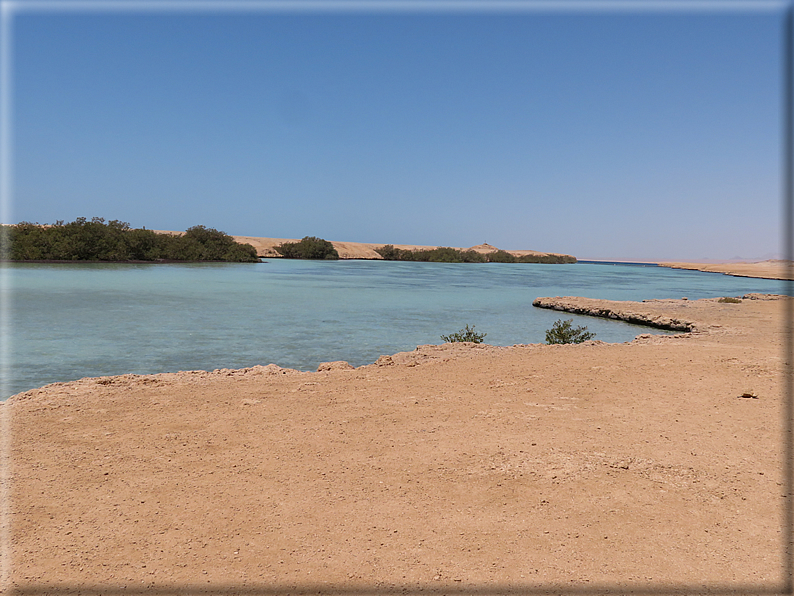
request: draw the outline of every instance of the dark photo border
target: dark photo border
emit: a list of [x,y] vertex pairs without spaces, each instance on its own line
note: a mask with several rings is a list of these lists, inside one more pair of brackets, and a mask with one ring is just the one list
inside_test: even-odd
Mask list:
[[[221,13],[271,10],[304,12],[325,11],[421,12],[446,11],[488,12],[511,11],[524,14],[538,9],[552,13],[620,11],[627,12],[717,12],[721,7],[748,12],[758,9],[775,14],[779,5],[781,32],[782,187],[783,251],[788,277],[783,286],[785,295],[794,296],[794,154],[794,1],[664,0],[593,1],[571,0],[444,1],[430,0],[338,0],[295,2],[263,0],[240,1],[178,0],[58,0],[0,0],[0,40],[2,55],[0,59],[0,128],[0,186],[0,212],[7,211],[11,203],[12,155],[11,133],[12,123],[11,89],[13,85],[12,63],[14,13],[135,12],[159,13],[189,12],[195,9]],[[409,584],[389,583],[368,586],[313,583],[309,584],[149,584],[138,586],[31,584],[13,587],[0,584],[0,594],[24,596],[42,595],[65,596],[209,595],[273,596],[287,594],[322,594],[332,596],[398,595],[409,594],[487,595],[506,594],[588,596],[619,594],[666,596],[703,594],[772,595],[794,594],[794,509],[791,504],[794,490],[794,308],[787,300],[784,318],[785,329],[782,438],[784,467],[782,474],[784,496],[781,514],[781,557],[783,562],[778,582],[766,584],[673,584],[598,585],[576,586],[557,584],[475,585],[456,583]],[[0,583],[9,575],[10,474],[8,469],[10,446],[8,413],[2,412],[0,416],[0,463],[0,543]],[[8,371],[8,341],[0,339],[0,378]],[[7,330],[8,320],[4,306],[0,311],[0,327]],[[0,286],[5,282],[0,270]]]

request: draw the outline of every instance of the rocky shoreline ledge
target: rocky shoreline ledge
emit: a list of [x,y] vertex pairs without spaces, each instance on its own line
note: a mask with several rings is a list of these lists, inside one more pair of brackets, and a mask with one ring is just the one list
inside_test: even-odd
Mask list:
[[[690,320],[689,317],[697,316],[698,308],[704,304],[712,303],[726,305],[729,309],[731,303],[722,302],[720,298],[705,299],[691,302],[687,299],[652,299],[639,302],[616,301],[575,297],[538,297],[533,302],[533,306],[581,315],[612,319],[659,329],[694,333],[707,331],[711,325],[702,321]],[[785,297],[781,295],[750,293],[735,300],[778,300]],[[716,324],[716,329],[722,326]]]
[[667,330],[691,332],[697,329],[695,322],[683,320],[666,315],[656,313],[647,309],[639,310],[627,307],[625,302],[601,300],[576,297],[538,297],[533,302],[533,306],[540,308],[549,309],[580,315],[585,315],[624,321],[629,323]]

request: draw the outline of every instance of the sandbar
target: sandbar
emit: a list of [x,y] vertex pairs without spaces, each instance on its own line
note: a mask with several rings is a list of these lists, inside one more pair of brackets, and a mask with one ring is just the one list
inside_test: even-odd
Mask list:
[[765,261],[751,262],[702,263],[680,262],[660,262],[659,265],[664,267],[720,273],[733,276],[744,277],[789,280],[794,279],[794,269],[791,261],[774,259]]

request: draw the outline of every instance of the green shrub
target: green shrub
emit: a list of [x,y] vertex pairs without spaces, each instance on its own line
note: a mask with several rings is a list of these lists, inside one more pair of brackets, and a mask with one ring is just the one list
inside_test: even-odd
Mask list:
[[441,247],[430,249],[411,250],[395,248],[393,245],[386,245],[375,250],[386,260],[451,263],[482,263],[487,262],[486,256],[477,252],[469,250],[465,251],[449,247]]
[[519,261],[515,256],[508,252],[503,250],[498,250],[491,253],[485,254],[487,262],[496,263],[515,263]]
[[561,255],[548,254],[544,255],[525,255],[517,258],[517,262],[524,263],[534,263],[557,264],[572,264],[578,262],[575,257],[567,255]]
[[144,229],[132,229],[128,223],[116,220],[105,223],[104,219],[95,217],[89,221],[83,217],[69,223],[58,221],[50,226],[24,222],[7,228],[8,258],[19,261],[34,260],[104,261],[145,261],[162,260],[197,261],[258,262],[256,251],[252,245],[238,243],[230,236],[211,228],[197,226],[188,229],[184,235],[178,236],[157,233]]
[[484,263],[488,262],[486,255],[472,250],[468,250],[466,251],[460,251],[460,257],[462,262],[467,263]]
[[248,260],[252,253],[256,258],[256,250],[250,245],[237,243],[231,236],[212,228],[207,228],[201,224],[187,229],[184,235],[178,238],[183,245],[183,249],[196,260],[209,261],[241,261]]
[[501,263],[576,263],[576,257],[561,255],[528,255],[517,257],[503,250],[483,254],[472,250],[463,250],[447,247],[440,247],[432,249],[409,250],[396,248],[392,245],[386,245],[375,250],[385,260],[431,262],[458,263],[484,263],[488,262]]
[[334,260],[339,258],[338,253],[331,242],[325,240],[320,238],[306,236],[300,242],[283,243],[275,248],[284,258],[301,259],[319,259]]
[[743,300],[734,297],[723,297],[718,300],[719,303],[729,303],[734,304],[743,302],[741,301]]
[[374,250],[385,260],[411,260],[404,257],[408,256],[404,253],[408,253],[412,252],[401,249],[393,247],[395,246],[388,244]]
[[439,248],[418,251],[414,251],[414,260],[426,262],[457,263],[485,262],[484,256],[473,251],[463,251],[448,247],[437,247]]
[[576,326],[575,328],[572,326],[573,318],[565,321],[558,320],[553,324],[552,328],[546,331],[546,344],[576,344],[584,342],[594,338],[595,334],[591,332],[587,332],[587,327]]
[[468,323],[463,330],[449,335],[442,335],[441,339],[448,343],[463,342],[482,343],[487,333],[478,333],[474,331],[475,326],[473,324],[471,328],[469,328]]

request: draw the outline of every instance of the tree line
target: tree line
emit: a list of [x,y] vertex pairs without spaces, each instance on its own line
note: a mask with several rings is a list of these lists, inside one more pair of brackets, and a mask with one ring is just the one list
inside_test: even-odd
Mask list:
[[[79,218],[72,222],[41,225],[37,223],[25,222],[6,227],[2,236],[2,258],[14,261],[100,261],[113,262],[136,261],[192,261],[259,262],[254,246],[239,243],[223,232],[200,225],[189,228],[181,235],[164,234],[145,229],[131,228],[129,223],[118,220],[105,221],[102,217],[89,219]],[[576,258],[565,255],[528,255],[517,257],[503,250],[483,254],[476,251],[442,247],[431,249],[408,250],[386,245],[375,250],[385,260],[454,263],[576,263]],[[321,238],[306,236],[301,241],[283,243],[275,248],[282,257],[297,259],[338,259],[339,255],[332,243]]]
[[386,245],[375,250],[384,260],[459,263],[547,263],[552,264],[575,263],[577,258],[566,255],[525,255],[518,257],[503,250],[499,250],[488,253],[482,253],[471,250],[463,250],[447,247],[440,247],[432,249],[410,250],[397,248],[392,245]]
[[[550,263],[554,264],[565,263],[576,263],[576,257],[564,255],[528,255],[517,257],[503,250],[499,250],[489,253],[482,253],[471,250],[463,250],[447,247],[441,247],[430,249],[409,250],[396,248],[392,245],[386,245],[374,250],[385,260],[451,263]],[[301,259],[338,259],[339,255],[331,242],[320,238],[308,236],[297,242],[287,242],[275,247],[276,251],[284,258]]]
[[126,222],[94,217],[90,220],[80,218],[68,223],[61,221],[48,225],[26,222],[6,227],[4,241],[4,257],[13,261],[165,261],[194,261],[259,262],[255,248],[249,244],[241,244],[223,232],[200,225],[189,228],[183,235],[158,234],[151,230],[133,228]]

